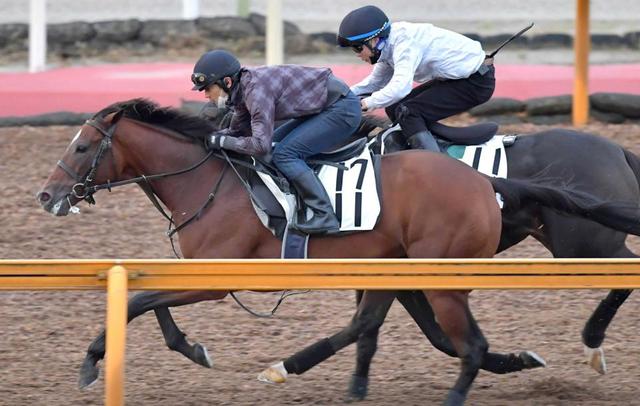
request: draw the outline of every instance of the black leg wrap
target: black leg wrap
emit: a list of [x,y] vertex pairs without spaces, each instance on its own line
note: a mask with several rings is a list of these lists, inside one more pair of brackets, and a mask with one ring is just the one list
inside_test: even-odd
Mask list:
[[335,352],[330,343],[329,339],[326,338],[302,350],[285,360],[284,365],[288,373],[301,374],[335,354]]
[[606,298],[602,300],[592,315],[588,320],[582,332],[583,343],[590,348],[597,348],[601,346],[605,336],[605,331],[615,315],[619,307],[626,299],[630,294],[632,290],[612,290]]

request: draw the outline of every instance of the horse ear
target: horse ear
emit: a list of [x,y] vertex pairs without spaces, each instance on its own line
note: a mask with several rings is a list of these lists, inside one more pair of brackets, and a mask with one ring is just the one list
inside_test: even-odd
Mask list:
[[119,110],[112,116],[111,123],[112,125],[117,123],[123,116],[124,115],[124,111],[123,110]]

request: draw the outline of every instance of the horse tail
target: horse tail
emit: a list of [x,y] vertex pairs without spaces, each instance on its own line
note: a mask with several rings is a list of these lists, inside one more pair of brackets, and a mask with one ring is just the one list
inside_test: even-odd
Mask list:
[[535,203],[567,215],[576,215],[594,221],[618,231],[636,235],[640,235],[640,208],[636,202],[605,202],[590,193],[538,183],[530,180],[522,180],[495,178],[489,178],[495,191],[501,194],[505,204],[503,211],[508,212],[516,211],[525,205]]
[[634,174],[637,180],[639,186],[640,188],[640,157],[639,157],[630,151],[624,148],[622,148],[625,156],[625,158],[630,168]]

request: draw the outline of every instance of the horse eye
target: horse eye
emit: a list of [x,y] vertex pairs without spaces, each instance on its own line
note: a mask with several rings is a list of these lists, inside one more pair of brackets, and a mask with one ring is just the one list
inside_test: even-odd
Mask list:
[[83,153],[87,151],[88,149],[89,148],[85,145],[78,145],[76,148],[76,152],[79,153]]

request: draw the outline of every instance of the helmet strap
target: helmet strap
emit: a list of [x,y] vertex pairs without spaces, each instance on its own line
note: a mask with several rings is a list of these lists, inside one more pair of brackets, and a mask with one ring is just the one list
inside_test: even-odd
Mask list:
[[369,49],[371,53],[370,62],[372,64],[376,64],[380,58],[382,49],[385,47],[387,41],[386,37],[378,37],[378,40],[375,46],[372,47],[369,43],[369,41],[365,42],[364,45],[365,46]]

